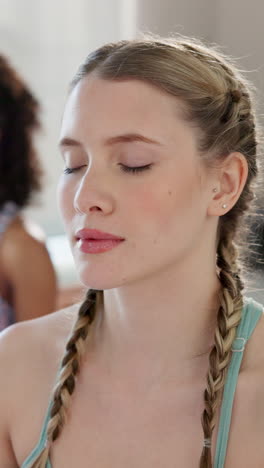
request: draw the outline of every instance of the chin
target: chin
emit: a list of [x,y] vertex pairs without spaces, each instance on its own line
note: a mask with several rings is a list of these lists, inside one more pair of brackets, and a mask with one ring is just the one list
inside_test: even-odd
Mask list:
[[107,275],[103,275],[99,271],[97,276],[94,271],[90,272],[84,270],[80,271],[79,269],[78,274],[79,278],[82,284],[87,288],[97,290],[104,290],[113,289],[121,286],[127,283],[126,282],[125,280],[121,280],[121,278],[115,278],[114,275],[109,276],[109,274]]

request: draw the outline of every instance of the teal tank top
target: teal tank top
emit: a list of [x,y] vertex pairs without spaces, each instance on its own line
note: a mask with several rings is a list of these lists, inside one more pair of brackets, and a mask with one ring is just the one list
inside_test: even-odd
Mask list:
[[[214,463],[214,468],[224,468],[232,413],[233,404],[238,376],[242,360],[245,347],[247,342],[254,330],[264,310],[262,305],[250,298],[244,298],[244,305],[241,320],[237,330],[236,337],[232,346],[233,353],[229,367],[225,384],[222,403],[221,407],[219,424]],[[51,407],[51,401],[50,401],[38,443],[26,460],[22,464],[21,468],[30,468],[31,464],[37,457],[45,445],[47,428]],[[53,468],[49,459],[46,464],[46,468]]]

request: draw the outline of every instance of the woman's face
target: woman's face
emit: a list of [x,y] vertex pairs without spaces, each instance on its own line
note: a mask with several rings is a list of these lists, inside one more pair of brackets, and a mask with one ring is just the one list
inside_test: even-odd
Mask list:
[[[212,186],[208,172],[199,158],[195,130],[181,118],[181,102],[151,85],[137,80],[109,81],[90,75],[80,81],[71,93],[67,102],[62,125],[60,145],[65,166],[58,188],[59,205],[79,275],[83,284],[96,289],[109,289],[157,275],[178,265],[199,246],[204,233],[207,217],[207,205]],[[124,241],[117,243],[80,240],[78,232],[82,229],[93,229],[121,237]],[[83,235],[89,237],[89,232]]]

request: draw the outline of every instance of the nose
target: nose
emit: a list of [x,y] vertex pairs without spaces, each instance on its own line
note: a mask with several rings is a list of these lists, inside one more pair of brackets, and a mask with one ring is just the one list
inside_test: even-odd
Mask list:
[[103,214],[109,214],[113,212],[114,208],[114,201],[113,196],[111,192],[111,188],[106,188],[109,186],[100,178],[99,182],[99,177],[91,174],[89,170],[87,172],[81,180],[79,184],[75,193],[73,205],[76,212],[80,214],[85,214],[97,211]]

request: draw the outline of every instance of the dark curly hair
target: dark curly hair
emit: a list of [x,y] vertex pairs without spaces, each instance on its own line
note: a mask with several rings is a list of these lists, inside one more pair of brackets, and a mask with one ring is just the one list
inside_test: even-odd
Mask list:
[[42,173],[39,162],[36,156],[32,140],[32,133],[41,127],[38,119],[39,107],[38,102],[26,85],[4,56],[0,54],[0,208],[7,201],[13,201],[20,207],[26,206],[31,198],[32,193],[40,190],[41,186],[40,182]]

